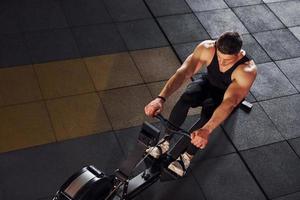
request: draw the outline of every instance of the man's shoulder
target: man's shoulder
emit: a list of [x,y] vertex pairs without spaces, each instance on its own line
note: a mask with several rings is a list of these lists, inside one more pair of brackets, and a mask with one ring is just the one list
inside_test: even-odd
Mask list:
[[194,51],[194,54],[198,57],[202,57],[202,59],[206,60],[206,58],[208,58],[213,54],[214,54],[215,45],[215,41],[213,40],[207,40],[203,41],[197,45]]
[[255,79],[257,72],[257,67],[253,60],[250,60],[240,65],[236,68],[235,73],[235,78],[237,79],[241,78],[242,79]]

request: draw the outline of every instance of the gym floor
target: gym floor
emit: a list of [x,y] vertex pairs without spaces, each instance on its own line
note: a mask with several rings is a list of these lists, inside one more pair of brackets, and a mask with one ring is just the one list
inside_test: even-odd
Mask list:
[[[155,123],[154,119],[146,118],[143,111],[144,106],[159,93],[166,81],[176,70],[198,43],[206,39],[215,39],[223,31],[234,30],[242,34],[245,49],[258,65],[258,76],[247,99],[255,105],[250,113],[239,110],[221,127],[214,132],[206,149],[199,152],[194,160],[187,176],[178,181],[156,183],[135,199],[176,200],[251,200],[255,199],[294,200],[300,199],[300,26],[300,0],[294,0],[122,0],[1,0],[0,5],[0,194],[0,200],[49,200],[62,183],[71,175],[86,165],[93,165],[108,173],[112,173],[133,147],[142,122],[146,120]],[[164,115],[168,116],[172,107],[186,86],[186,84],[167,101]],[[201,108],[191,110],[184,128],[188,126],[198,119]]]

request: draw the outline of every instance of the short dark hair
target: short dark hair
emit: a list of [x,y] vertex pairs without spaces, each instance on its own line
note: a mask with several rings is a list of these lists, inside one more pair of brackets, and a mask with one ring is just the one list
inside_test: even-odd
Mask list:
[[241,38],[238,32],[225,32],[217,39],[216,44],[217,49],[222,53],[231,55],[239,53],[241,49],[243,43]]

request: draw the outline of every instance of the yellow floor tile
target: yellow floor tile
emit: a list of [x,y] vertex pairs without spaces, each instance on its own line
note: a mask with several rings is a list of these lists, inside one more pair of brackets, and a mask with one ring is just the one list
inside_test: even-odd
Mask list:
[[0,128],[0,153],[32,146],[53,142],[55,141],[54,133],[48,115],[45,104],[41,102],[32,103],[12,106],[0,108],[0,119],[1,123]]
[[88,94],[62,98],[53,100],[48,100],[47,104],[53,124],[55,131],[56,137],[58,140],[62,140],[103,132],[111,130],[111,127],[105,113],[102,105],[100,101],[99,96],[95,93]]
[[128,53],[122,53],[107,55],[93,57],[85,58],[85,61],[88,67],[88,69],[98,91],[127,86],[138,84],[143,82],[143,81],[133,61]]
[[[186,87],[190,81],[189,81],[185,83],[177,90],[177,91],[170,96],[164,104],[164,109],[162,113],[165,117],[168,117],[170,115],[171,111],[178,100],[184,91]],[[147,84],[153,97],[155,98],[160,92],[163,88],[166,83],[166,81],[161,81],[163,82],[159,82],[151,83]],[[201,111],[201,107],[197,108],[190,108],[188,115],[192,115],[199,114]]]
[[143,50],[139,50],[130,52],[134,60],[138,67],[145,82],[147,82],[147,83],[156,81],[165,80],[169,79],[176,71],[181,65],[179,61],[170,47],[165,47],[163,48],[159,48]]
[[95,90],[91,79],[89,75],[83,60],[79,59],[74,59],[72,60],[60,61],[34,65],[35,69],[36,70],[43,94],[46,99],[58,97],[65,96],[80,94],[88,92],[91,92]]
[[134,126],[141,125],[144,120],[151,121],[150,119],[146,117],[144,113],[144,109],[145,105],[149,103],[152,99],[151,95],[148,89],[145,85],[140,85],[138,86],[134,86],[123,88],[106,91],[101,91],[100,96],[108,113],[109,118],[112,123],[113,127],[115,130]]
[[0,69],[0,105],[6,105],[22,103],[39,100],[42,98],[40,90],[36,76],[33,69],[31,65],[21,66],[17,67],[7,68]]

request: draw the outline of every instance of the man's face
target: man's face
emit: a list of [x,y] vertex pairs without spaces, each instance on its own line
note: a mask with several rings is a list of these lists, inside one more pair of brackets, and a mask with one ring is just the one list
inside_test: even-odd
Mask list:
[[231,55],[229,54],[225,54],[221,53],[218,49],[217,51],[217,55],[218,61],[220,65],[225,66],[233,62],[237,59],[238,55],[238,54]]

